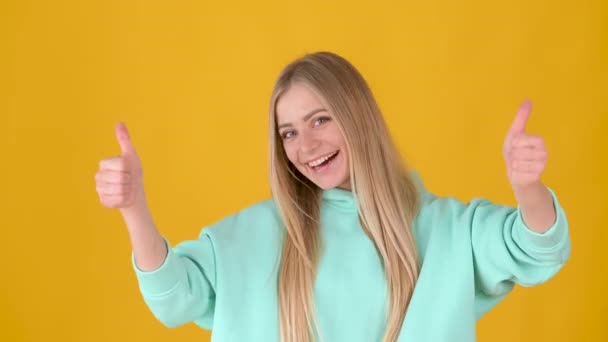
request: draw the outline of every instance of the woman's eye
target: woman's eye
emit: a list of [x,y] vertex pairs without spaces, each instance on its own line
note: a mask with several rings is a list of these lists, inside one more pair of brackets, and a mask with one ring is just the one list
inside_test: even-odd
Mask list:
[[293,131],[287,131],[282,134],[282,138],[285,139],[292,137],[294,133]]
[[322,117],[318,118],[315,122],[315,126],[317,126],[327,121],[329,121],[329,118],[325,117]]

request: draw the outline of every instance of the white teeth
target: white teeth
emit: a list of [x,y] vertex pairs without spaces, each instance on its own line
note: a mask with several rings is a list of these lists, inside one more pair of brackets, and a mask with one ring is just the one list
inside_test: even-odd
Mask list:
[[337,152],[337,151],[331,154],[308,163],[309,166],[311,167],[315,167],[321,164],[325,161],[334,156]]

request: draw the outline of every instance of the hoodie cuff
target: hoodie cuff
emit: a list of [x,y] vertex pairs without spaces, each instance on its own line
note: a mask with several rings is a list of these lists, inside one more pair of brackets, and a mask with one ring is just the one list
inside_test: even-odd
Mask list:
[[519,241],[524,244],[529,250],[541,253],[545,253],[559,250],[565,246],[569,241],[568,230],[568,223],[565,213],[558,200],[556,195],[553,190],[547,187],[551,195],[556,216],[556,220],[548,230],[543,233],[539,233],[531,229],[525,224],[519,204],[517,208],[516,226],[515,233]]
[[150,271],[143,271],[137,266],[134,253],[131,254],[132,265],[137,277],[140,289],[144,296],[162,296],[170,292],[178,286],[182,275],[184,271],[183,266],[180,262],[179,257],[175,255],[171,246],[167,239],[163,237],[167,250],[167,254],[164,261],[157,269]]

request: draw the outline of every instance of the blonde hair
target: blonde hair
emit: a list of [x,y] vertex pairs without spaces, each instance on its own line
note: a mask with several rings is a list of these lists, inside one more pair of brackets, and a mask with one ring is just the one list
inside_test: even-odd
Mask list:
[[419,264],[412,228],[413,220],[418,209],[419,199],[414,182],[408,172],[390,135],[378,106],[364,78],[348,61],[334,53],[318,52],[303,56],[286,66],[277,79],[271,98],[269,114],[270,148],[270,181],[272,193],[287,233],[282,250],[278,282],[280,337],[282,342],[299,342],[315,340],[315,333],[322,337],[314,312],[313,289],[319,257],[320,239],[320,210],[322,190],[303,175],[289,161],[284,150],[276,121],[276,107],[278,99],[295,83],[305,84],[317,94],[334,118],[343,135],[348,150],[351,188],[357,202],[360,223],[364,231],[373,242],[382,259],[387,283],[388,307],[386,318],[386,330],[383,341],[392,342],[397,340],[419,272]]

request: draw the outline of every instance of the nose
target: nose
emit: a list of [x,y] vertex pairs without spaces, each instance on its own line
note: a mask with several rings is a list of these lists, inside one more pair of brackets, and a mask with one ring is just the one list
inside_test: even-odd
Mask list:
[[300,134],[300,143],[299,147],[302,155],[305,158],[310,158],[312,153],[317,149],[320,144],[320,141],[315,138],[312,134],[307,133],[304,133]]

